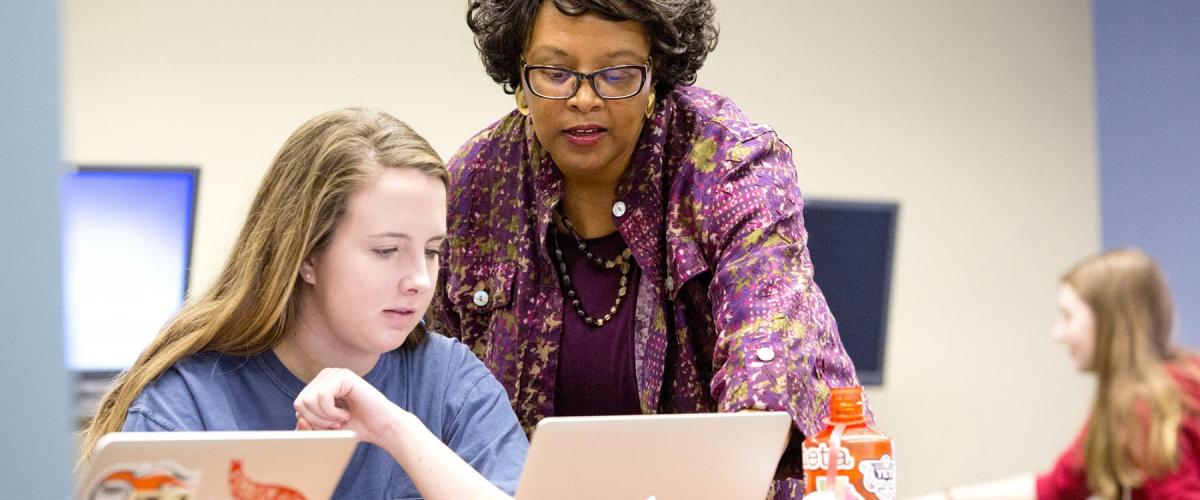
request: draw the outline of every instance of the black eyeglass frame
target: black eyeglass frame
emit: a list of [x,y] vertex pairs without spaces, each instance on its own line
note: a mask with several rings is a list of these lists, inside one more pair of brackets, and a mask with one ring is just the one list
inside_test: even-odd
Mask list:
[[[558,66],[544,65],[530,65],[522,62],[522,81],[526,89],[535,96],[545,99],[558,100],[564,100],[572,98],[577,94],[582,80],[587,79],[593,91],[598,97],[607,100],[615,100],[631,98],[639,94],[647,86],[652,61],[648,60],[642,64],[619,65],[602,68],[589,73],[584,73]],[[632,67],[640,70],[641,80],[636,89],[628,95],[613,97],[606,96],[601,93],[595,82],[595,77],[600,74],[615,69],[631,69]],[[567,96],[556,97],[543,95],[537,92],[529,82],[529,76],[532,70],[549,69],[566,72],[574,76],[575,83],[571,92]]]

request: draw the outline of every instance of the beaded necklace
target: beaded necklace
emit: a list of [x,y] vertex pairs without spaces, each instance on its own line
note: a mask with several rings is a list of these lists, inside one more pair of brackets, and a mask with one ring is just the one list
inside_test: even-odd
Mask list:
[[613,259],[609,260],[602,259],[595,255],[575,230],[573,225],[564,213],[560,211],[556,214],[558,219],[577,243],[577,247],[592,265],[605,269],[619,268],[620,274],[619,288],[614,303],[603,316],[597,317],[591,315],[586,312],[570,278],[561,249],[558,242],[558,231],[557,224],[550,224],[555,233],[548,238],[552,244],[551,253],[559,275],[565,297],[582,321],[592,327],[599,327],[610,321],[617,311],[628,292],[628,280],[631,269],[631,251],[628,247]]

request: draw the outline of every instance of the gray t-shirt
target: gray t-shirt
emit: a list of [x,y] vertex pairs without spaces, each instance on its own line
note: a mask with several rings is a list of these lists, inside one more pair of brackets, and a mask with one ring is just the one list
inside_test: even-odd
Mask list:
[[[414,414],[444,443],[498,487],[512,495],[516,488],[529,444],[518,423],[503,387],[461,342],[432,333],[418,347],[387,352],[364,378],[400,407]],[[211,352],[197,353],[178,362],[138,395],[127,415],[123,431],[294,430],[296,420],[292,402],[306,385],[281,363],[271,350],[257,356],[241,357]],[[385,450],[363,442],[357,447],[332,498],[359,499],[398,499],[421,498],[409,477]]]

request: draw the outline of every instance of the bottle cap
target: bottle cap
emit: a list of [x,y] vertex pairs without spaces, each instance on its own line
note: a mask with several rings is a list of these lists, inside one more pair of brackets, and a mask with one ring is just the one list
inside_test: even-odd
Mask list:
[[862,388],[858,386],[847,387],[831,388],[830,411],[830,422],[850,423],[865,420],[865,414],[863,405]]

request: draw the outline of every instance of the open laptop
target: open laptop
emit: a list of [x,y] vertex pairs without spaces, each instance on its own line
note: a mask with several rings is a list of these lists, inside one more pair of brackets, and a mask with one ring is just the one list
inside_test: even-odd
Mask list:
[[325,500],[332,495],[355,448],[356,438],[352,431],[230,431],[226,432],[123,432],[107,434],[98,443],[91,462],[77,484],[76,498],[90,500],[131,499],[192,500],[262,498]]
[[744,413],[592,417],[552,417],[542,420],[536,428],[515,498],[519,500],[595,499],[614,500],[761,500],[765,498],[788,437],[792,419],[784,412],[748,412]]

